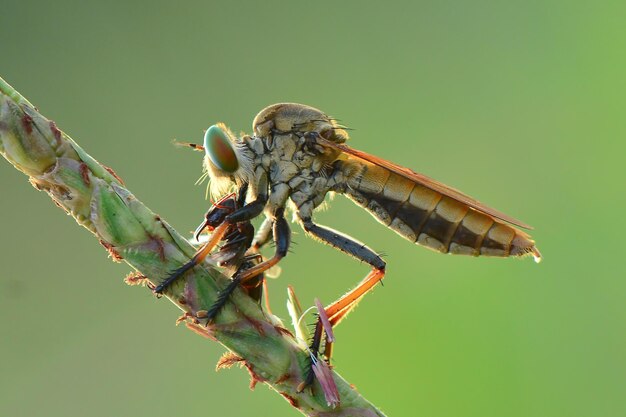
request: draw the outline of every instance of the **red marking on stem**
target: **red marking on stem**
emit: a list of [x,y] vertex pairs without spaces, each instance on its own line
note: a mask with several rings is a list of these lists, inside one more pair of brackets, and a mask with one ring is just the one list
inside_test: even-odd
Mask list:
[[280,326],[274,326],[274,328],[277,332],[278,334],[285,335],[289,336],[293,338],[295,337],[293,333],[289,330]]
[[245,361],[241,363],[243,363],[247,369],[250,375],[251,379],[250,384],[249,386],[251,390],[254,390],[256,386],[259,382],[264,383],[262,382],[266,382],[266,379],[258,375],[253,369],[251,364],[250,364],[246,361]]
[[279,392],[279,394],[285,398],[294,408],[299,408],[299,403],[297,399],[296,399],[290,395],[284,392]]
[[114,262],[120,262],[124,259],[123,258],[116,250],[113,245],[101,239],[100,238],[99,242],[108,252],[110,257],[111,257]]
[[130,272],[124,279],[124,281],[127,285],[132,286],[142,285],[144,286],[146,285],[148,281],[147,277],[142,274],[138,272]]
[[288,372],[280,377],[275,381],[275,384],[280,384],[288,380],[291,376]]
[[192,318],[193,317],[190,312],[186,312],[179,317],[178,317],[175,323],[176,327],[177,326],[181,323],[186,321],[188,318]]
[[61,137],[61,132],[57,127],[55,122],[51,120],[50,122],[49,120],[49,126],[54,136],[56,143],[57,146],[60,146],[62,144]]
[[252,365],[247,362],[246,360],[231,352],[226,352],[219,360],[216,366],[216,370],[227,369],[231,367],[236,364],[246,367],[249,373],[251,378],[250,385],[250,389],[253,391],[257,383],[262,382],[267,382],[264,378],[258,375],[253,369]]
[[27,134],[31,134],[33,129],[33,120],[31,116],[25,113],[22,117],[21,121],[24,128]]
[[199,323],[194,323],[186,322],[185,324],[188,329],[201,336],[212,340],[217,342],[217,340],[213,334],[212,331],[205,327],[198,324]]
[[165,262],[166,258],[165,253],[165,249],[163,241],[161,238],[153,235],[149,235],[153,244],[156,245],[156,251],[159,257],[162,262]]
[[90,186],[91,185],[89,175],[89,168],[86,163],[81,163],[80,166],[80,173],[84,183],[88,186]]
[[216,365],[216,371],[231,368],[234,364],[244,365],[241,363],[245,360],[232,352],[225,352],[222,356],[218,361]]
[[263,324],[258,321],[251,318],[245,315],[244,316],[244,317],[257,331],[261,336],[265,336],[265,331],[263,328]]
[[119,184],[125,185],[124,181],[117,175],[113,169],[105,165],[101,164],[101,166],[115,178],[121,183]]

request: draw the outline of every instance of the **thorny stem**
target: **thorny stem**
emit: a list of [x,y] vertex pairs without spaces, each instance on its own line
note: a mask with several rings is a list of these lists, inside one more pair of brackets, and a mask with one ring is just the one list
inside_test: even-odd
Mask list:
[[[0,77],[0,153],[17,169],[29,176],[32,185],[47,192],[57,205],[73,216],[79,224],[91,231],[115,259],[124,261],[155,284],[194,255],[194,249],[180,234],[133,196],[111,169],[99,164],[51,121],[42,116],[30,103]],[[297,392],[298,385],[304,380],[308,358],[306,350],[283,325],[279,319],[263,312],[259,305],[238,289],[209,329],[204,327],[202,317],[217,298],[219,288],[224,288],[229,281],[219,270],[206,263],[201,267],[195,268],[167,290],[165,295],[186,314],[188,327],[217,341],[233,353],[219,361],[222,366],[228,366],[235,362],[243,364],[250,372],[253,384],[264,381],[304,415],[322,417],[376,417],[385,415],[359,394],[333,370],[332,374],[340,395],[341,404],[333,408],[327,405],[318,381],[301,393]]]

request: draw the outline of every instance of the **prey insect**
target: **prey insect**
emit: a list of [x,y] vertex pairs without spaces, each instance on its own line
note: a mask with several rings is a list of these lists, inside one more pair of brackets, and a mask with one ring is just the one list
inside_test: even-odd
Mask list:
[[[201,263],[209,256],[214,263],[226,268],[226,273],[232,277],[227,287],[221,290],[217,299],[207,313],[206,317],[210,323],[223,307],[234,290],[240,285],[255,301],[260,302],[263,294],[264,273],[246,274],[247,270],[254,268],[262,259],[261,255],[250,250],[255,231],[250,221],[244,221],[234,224],[228,224],[220,240],[221,245],[218,250],[211,254],[210,253],[215,246],[211,239],[204,243],[190,261],[171,273],[168,278],[155,287],[154,291],[160,294],[173,282],[190,269]],[[197,241],[204,230],[213,231],[223,226],[225,217],[244,206],[247,187],[245,184],[235,193],[228,194],[212,205],[205,215],[205,219],[195,231],[194,236]]]
[[[314,210],[323,203],[327,194],[332,192],[344,195],[368,211],[381,223],[412,242],[441,253],[505,257],[532,255],[537,261],[542,257],[530,236],[520,229],[530,226],[485,205],[453,188],[404,167],[347,146],[348,134],[345,128],[318,109],[296,103],[279,103],[263,109],[253,120],[253,135],[237,138],[222,124],[211,126],[205,133],[204,146],[191,145],[205,151],[204,168],[210,180],[211,194],[218,196],[234,190],[245,190],[245,205],[227,214],[199,253],[208,254],[231,227],[251,220],[264,213],[265,219],[251,246],[256,251],[273,238],[277,248],[274,256],[242,272],[242,283],[274,265],[286,255],[290,240],[290,228],[284,217],[287,204],[292,206],[297,221],[307,234],[369,265],[372,269],[357,286],[323,309],[331,326],[336,326],[385,275],[386,264],[376,252],[348,235],[315,223],[313,219]],[[323,325],[318,319],[310,347],[312,354],[318,357],[323,339]],[[183,272],[170,276],[158,289],[162,290]],[[330,360],[332,343],[325,343],[324,358]]]

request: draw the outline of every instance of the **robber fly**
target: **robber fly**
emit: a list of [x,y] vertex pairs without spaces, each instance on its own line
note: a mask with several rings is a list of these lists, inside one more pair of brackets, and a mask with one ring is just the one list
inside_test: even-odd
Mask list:
[[[323,203],[327,194],[331,192],[342,194],[367,210],[381,223],[412,242],[441,253],[503,257],[533,255],[538,262],[541,256],[532,238],[519,228],[531,229],[528,225],[486,206],[453,188],[404,167],[347,146],[348,133],[344,127],[318,109],[301,104],[281,103],[264,108],[253,120],[253,135],[237,138],[222,124],[211,126],[204,135],[204,146],[194,145],[205,152],[204,167],[210,179],[211,193],[217,196],[246,187],[246,204],[227,215],[195,257],[195,263],[200,262],[233,226],[265,214],[265,219],[251,244],[252,250],[257,250],[272,238],[276,244],[276,252],[272,257],[240,272],[239,281],[245,282],[279,262],[288,252],[291,230],[284,216],[286,206],[290,202],[297,221],[307,234],[371,266],[372,270],[356,287],[325,308],[325,315],[334,327],[356,306],[358,300],[384,278],[386,264],[378,254],[367,246],[349,236],[313,222],[314,210]],[[310,349],[317,357],[322,337],[322,324],[318,321]],[[173,274],[160,287],[161,291],[181,274]],[[326,359],[331,358],[328,343],[325,348]]]

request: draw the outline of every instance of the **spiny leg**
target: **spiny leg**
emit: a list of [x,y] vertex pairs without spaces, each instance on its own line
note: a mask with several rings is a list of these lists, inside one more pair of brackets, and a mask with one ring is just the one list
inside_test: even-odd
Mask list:
[[[353,289],[324,309],[324,311],[327,316],[331,326],[334,327],[357,305],[361,298],[383,279],[385,272],[384,267],[380,269],[375,268]],[[318,357],[321,344],[324,334],[324,329],[321,319],[318,318],[315,327],[309,348],[313,356]],[[327,362],[330,362],[334,343],[327,340],[324,346],[324,355]],[[303,389],[312,383],[314,375],[310,370],[307,374],[305,382],[301,388]]]
[[290,243],[291,235],[290,229],[288,224],[284,217],[282,208],[276,215],[276,217],[273,221],[273,238],[276,245],[276,251],[273,257],[250,268],[237,272],[227,287],[220,291],[219,295],[216,301],[209,310],[207,316],[209,323],[215,318],[221,309],[226,303],[233,292],[238,286],[252,279],[277,264],[283,258],[287,255]]
[[196,253],[191,259],[191,260],[174,271],[153,290],[157,294],[161,294],[176,280],[193,267],[203,262],[204,260],[223,237],[230,225],[226,222],[217,227],[209,239]]
[[[380,256],[364,244],[357,241],[349,236],[327,227],[317,225],[309,218],[302,218],[301,222],[304,229],[307,233],[327,244],[359,260],[367,263],[373,267],[372,271],[353,289],[328,306],[324,310],[332,326],[336,326],[358,303],[361,298],[383,279],[386,265]],[[323,336],[323,327],[321,322],[318,318],[313,335],[310,347],[311,353],[317,358]],[[324,354],[329,362],[332,352],[332,344],[327,341]],[[313,381],[314,376],[313,372],[309,371],[305,383],[301,388],[310,385]]]
[[[236,210],[225,217],[219,226],[215,227],[214,232],[208,240],[190,261],[175,271],[154,289],[155,294],[161,294],[177,279],[190,269],[202,262],[224,236],[231,225],[240,222],[249,221],[262,213],[268,198],[267,193],[268,188],[266,175],[261,175],[257,187],[259,193],[256,199],[250,203]],[[195,232],[196,238],[211,223],[208,212],[205,220]],[[239,199],[243,201],[248,188],[245,183],[239,190]]]
[[324,309],[332,326],[334,327],[357,305],[359,300],[378,283],[381,282],[385,274],[384,266],[382,269],[375,268],[353,289]]
[[[265,276],[261,273],[245,282],[241,286],[251,298],[253,298],[257,303],[261,304],[264,294],[265,289],[264,284],[265,280]],[[245,256],[244,262],[242,262],[236,272],[233,276],[242,272],[263,261],[261,254],[250,254]]]
[[[221,240],[228,237],[232,231],[225,222],[225,217],[236,209],[236,203],[234,200],[234,192],[224,197],[212,205],[205,215],[205,219],[194,232],[194,237],[198,240],[200,234],[206,230],[216,231],[194,256],[191,260],[173,272],[161,283],[155,289],[155,293],[160,294],[176,280],[186,272],[203,261],[217,244]],[[246,192],[248,185],[244,185],[240,191]],[[220,226],[223,226],[224,230],[214,230]]]
[[[250,248],[250,253],[259,257],[262,262],[263,258],[260,252],[261,247],[268,243],[272,239],[273,222],[272,218],[266,217],[255,235]],[[262,275],[257,277],[259,280],[261,288],[259,290],[263,297],[266,311],[271,314],[266,276]]]

